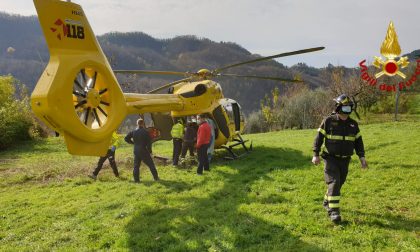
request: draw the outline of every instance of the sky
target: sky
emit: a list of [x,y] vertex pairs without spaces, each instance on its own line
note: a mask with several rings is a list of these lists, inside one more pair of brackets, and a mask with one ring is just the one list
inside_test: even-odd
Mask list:
[[[420,0],[347,0],[209,0],[203,1],[187,0],[72,0],[81,5],[94,31],[98,35],[113,31],[127,32],[140,31],[157,38],[170,38],[180,35],[194,35],[216,41],[235,42],[252,53],[265,56],[312,47],[325,46],[324,51],[278,59],[278,61],[289,66],[301,62],[317,67],[323,67],[329,64],[354,67],[363,59],[372,62],[374,56],[380,56],[380,47],[385,37],[389,22],[393,21],[403,54],[420,48]],[[10,13],[25,15],[37,15],[31,0],[0,0],[0,10]]]

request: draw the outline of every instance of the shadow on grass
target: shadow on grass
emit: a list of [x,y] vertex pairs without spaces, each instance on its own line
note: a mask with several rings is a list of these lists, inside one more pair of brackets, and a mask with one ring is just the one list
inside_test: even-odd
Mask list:
[[360,211],[351,211],[356,215],[364,218],[358,218],[354,221],[359,225],[366,225],[379,228],[393,230],[403,230],[411,232],[419,232],[420,223],[420,219],[409,219],[398,215],[394,215],[390,213],[387,213],[383,215],[369,213],[365,213]]
[[[249,196],[250,189],[254,181],[264,178],[273,170],[286,169],[301,169],[308,166],[309,157],[304,156],[298,151],[291,149],[258,147],[249,155],[240,160],[230,162],[229,166],[237,171],[231,173],[213,166],[210,173],[215,173],[219,183],[223,181],[222,187],[204,198],[199,195],[192,196],[190,195],[180,196],[175,203],[171,198],[167,202],[161,201],[159,205],[149,206],[138,212],[127,225],[126,229],[129,235],[128,242],[129,249],[133,251],[188,251],[195,250],[199,251],[210,250],[220,251],[229,250],[247,250],[256,251],[289,250],[298,251],[302,250],[321,251],[323,250],[302,241],[281,225],[263,219],[256,216],[265,210],[259,207],[255,215],[250,213],[256,203],[269,205],[275,203],[287,201],[280,195],[272,195],[262,201]],[[202,182],[195,185],[193,189],[208,190],[214,176],[210,177],[209,173],[205,173]],[[216,160],[216,164],[224,163],[224,161]],[[171,182],[165,182],[172,188]]]
[[192,189],[193,189],[194,185],[185,182],[179,181],[177,181],[163,180],[162,179],[157,182],[153,181],[145,181],[140,183],[142,184],[149,187],[151,186],[155,186],[157,184],[162,186],[166,188],[168,193],[171,192],[179,193],[181,192],[188,191]]

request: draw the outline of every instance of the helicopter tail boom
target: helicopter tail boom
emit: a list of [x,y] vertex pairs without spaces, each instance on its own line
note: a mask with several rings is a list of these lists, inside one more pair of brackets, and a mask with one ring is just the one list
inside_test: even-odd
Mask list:
[[138,114],[160,112],[179,111],[184,108],[184,103],[178,95],[170,94],[142,94],[126,93],[124,94],[126,101],[127,105],[129,114]]

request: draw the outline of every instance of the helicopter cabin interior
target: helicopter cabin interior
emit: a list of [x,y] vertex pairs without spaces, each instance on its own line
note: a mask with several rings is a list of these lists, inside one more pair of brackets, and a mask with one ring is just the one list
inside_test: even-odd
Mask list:
[[[231,131],[230,126],[235,132],[239,132],[243,130],[244,117],[239,104],[230,99],[226,99],[223,103],[215,108],[212,113],[205,113],[208,118],[212,119],[215,123],[218,130],[227,138],[231,138]],[[146,127],[147,129],[157,131],[155,135],[154,141],[161,140],[171,140],[172,138],[170,133],[175,121],[180,118],[184,123],[189,122],[195,122],[196,115],[188,115],[180,117],[174,117],[174,119],[168,111],[164,113],[146,113],[141,115],[145,121]]]

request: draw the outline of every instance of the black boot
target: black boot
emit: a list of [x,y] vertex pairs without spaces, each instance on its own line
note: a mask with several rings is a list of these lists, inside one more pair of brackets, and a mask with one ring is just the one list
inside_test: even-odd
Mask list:
[[340,213],[338,209],[332,209],[329,213],[330,218],[333,223],[337,224],[341,222],[341,218]]

